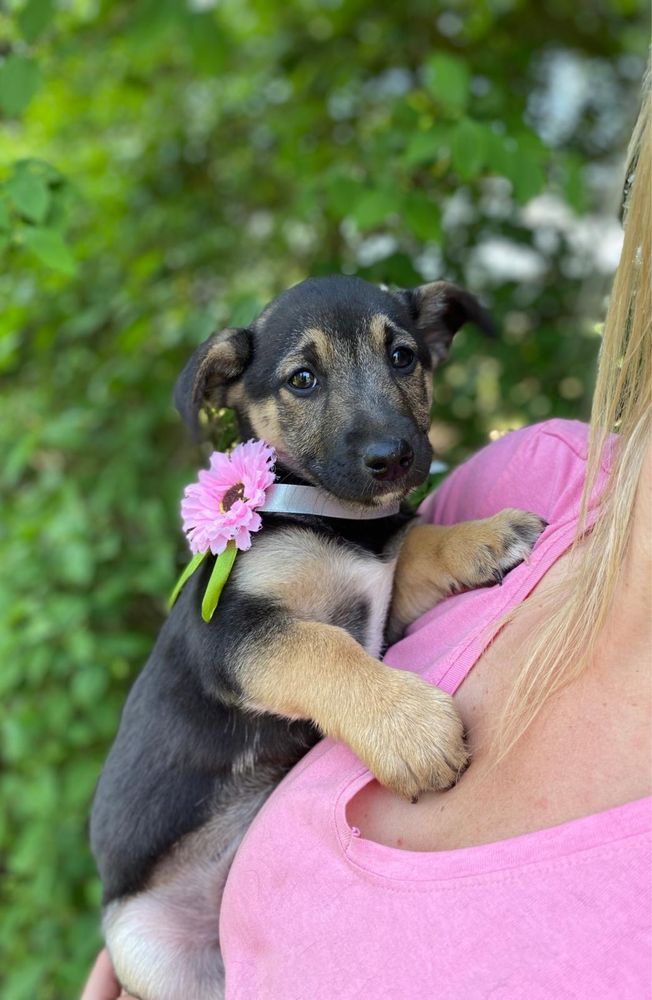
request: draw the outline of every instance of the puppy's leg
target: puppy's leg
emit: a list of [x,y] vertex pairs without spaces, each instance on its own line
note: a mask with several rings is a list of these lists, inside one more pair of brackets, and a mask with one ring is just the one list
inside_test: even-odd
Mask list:
[[408,531],[400,551],[395,574],[388,632],[389,641],[397,640],[409,624],[445,597],[463,588],[471,588],[502,581],[503,576],[527,557],[547,523],[536,515],[513,509],[505,509],[493,517],[447,526],[417,524]]
[[[208,891],[213,883],[199,885],[199,879],[190,872],[183,885],[179,883],[155,890],[146,890],[134,896],[112,902],[103,912],[103,934],[119,982],[130,995],[143,1000],[176,1000],[187,997],[196,1000],[220,1000],[224,995],[224,970],[218,941],[219,893],[212,899]],[[203,872],[203,879],[212,877],[208,872]]]
[[264,771],[243,785],[234,786],[234,800],[228,806],[220,806],[214,817],[194,832],[181,839],[157,865],[145,890],[113,901],[103,911],[103,930],[107,946],[119,981],[130,994],[143,1000],[220,1000],[224,994],[224,970],[218,936],[220,904],[230,865],[244,833],[277,781],[277,775],[266,784]]
[[367,765],[381,783],[412,800],[425,790],[448,788],[465,767],[467,759],[462,726],[451,697],[411,673],[390,668],[367,654],[345,630],[328,624],[287,619],[271,641],[252,638],[240,650],[238,677],[244,705],[252,709],[277,713],[287,717],[312,719],[325,734],[347,743]]

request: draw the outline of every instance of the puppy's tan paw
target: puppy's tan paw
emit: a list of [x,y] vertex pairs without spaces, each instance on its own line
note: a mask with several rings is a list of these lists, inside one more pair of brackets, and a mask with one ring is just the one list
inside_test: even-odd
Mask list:
[[501,583],[505,575],[528,557],[538,538],[547,525],[546,521],[532,513],[508,508],[481,523],[484,529],[476,552],[467,569],[468,576],[463,582],[465,586],[474,587],[492,583]]
[[413,802],[425,791],[446,789],[455,783],[468,764],[468,756],[462,723],[450,696],[407,671],[388,669],[386,697],[376,705],[353,749],[365,762],[380,783]]

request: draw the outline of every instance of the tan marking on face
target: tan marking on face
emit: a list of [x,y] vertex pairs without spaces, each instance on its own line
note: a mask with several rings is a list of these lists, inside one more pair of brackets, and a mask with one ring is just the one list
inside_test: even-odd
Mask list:
[[381,313],[373,315],[369,321],[368,328],[370,340],[375,352],[381,355],[385,352],[386,346],[387,326],[393,326],[388,316]]
[[324,329],[320,327],[310,327],[305,332],[301,339],[298,350],[311,343],[322,367],[327,370],[332,366],[336,358],[334,338]]
[[317,412],[313,407],[305,405],[306,401],[287,392],[282,394],[281,399],[269,398],[261,401],[248,403],[241,410],[249,419],[255,437],[260,438],[275,449],[279,458],[288,468],[311,481],[309,471],[305,468],[301,456],[308,454],[320,454],[322,425]]
[[242,410],[246,406],[247,394],[241,380],[228,386],[226,390],[224,405],[229,408]]
[[[432,403],[432,380],[430,374],[424,370],[422,366],[418,364],[415,373],[400,382],[402,395],[408,402],[409,408],[421,429],[425,429],[429,421],[429,416]],[[368,324],[370,344],[375,355],[385,356],[387,349],[387,333],[388,329],[395,331],[397,342],[402,342],[416,351],[417,347],[413,337],[395,323],[386,314],[378,313],[373,316]],[[388,393],[392,391],[394,383],[388,369],[387,376]]]
[[304,367],[311,369],[315,367],[315,362],[307,356],[309,352],[316,355],[317,367],[323,370],[330,370],[336,360],[336,352],[333,338],[324,328],[313,326],[304,330],[296,344],[293,345],[288,354],[281,357],[277,368],[277,374],[282,378],[288,377],[295,371]]
[[398,382],[398,390],[401,394],[404,403],[421,431],[426,431],[430,424],[430,414],[432,402],[432,381],[429,373],[422,366],[418,365],[413,373]]
[[262,439],[279,451],[284,451],[284,439],[278,409],[278,405],[274,399],[269,398],[259,401],[253,401],[245,402],[244,410],[251,424],[255,437]]

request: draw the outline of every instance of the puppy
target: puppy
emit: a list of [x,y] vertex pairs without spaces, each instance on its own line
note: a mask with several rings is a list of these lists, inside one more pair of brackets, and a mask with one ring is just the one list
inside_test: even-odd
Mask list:
[[224,988],[217,924],[222,890],[233,854],[248,824],[278,781],[323,734],[347,743],[383,784],[412,800],[425,790],[449,788],[468,762],[461,724],[450,697],[411,673],[389,668],[378,659],[388,639],[395,639],[422,612],[453,591],[492,583],[527,556],[544,524],[534,515],[508,509],[489,519],[447,527],[418,525],[406,509],[382,515],[427,477],[432,453],[428,440],[433,368],[445,358],[455,332],[469,319],[487,331],[491,320],[470,293],[444,282],[393,293],[348,276],[307,280],[277,297],[248,329],[224,329],[197,349],[179,378],[174,395],[179,411],[192,428],[203,405],[234,408],[242,438],[262,438],[277,450],[276,472],[281,481],[317,486],[352,512],[344,517],[263,513],[263,528],[249,551],[239,554],[211,623],[203,622],[199,607],[212,567],[209,558],[185,586],[127,700],[117,736],[98,784],[91,819],[91,840],[104,888],[103,930],[118,977],[128,991],[144,1000],[217,1000]]

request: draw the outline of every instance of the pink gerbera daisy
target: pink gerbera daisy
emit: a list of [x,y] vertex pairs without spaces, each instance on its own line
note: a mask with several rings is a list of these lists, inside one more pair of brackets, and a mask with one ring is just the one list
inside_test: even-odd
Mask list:
[[216,556],[224,551],[229,541],[234,541],[237,548],[244,551],[251,547],[251,533],[259,530],[262,525],[261,517],[255,510],[265,502],[265,492],[274,481],[275,477],[272,468],[276,458],[274,450],[262,441],[251,440],[235,447],[229,454],[214,452],[210,458],[210,468],[199,472],[198,481],[186,487],[181,505],[183,524],[192,552],[196,554],[210,550]]

